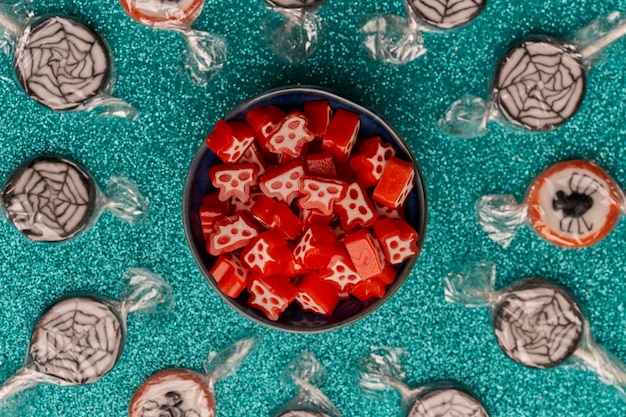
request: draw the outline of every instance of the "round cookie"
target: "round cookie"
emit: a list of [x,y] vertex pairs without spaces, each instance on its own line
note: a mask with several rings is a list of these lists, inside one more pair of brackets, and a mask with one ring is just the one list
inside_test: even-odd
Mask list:
[[189,417],[215,417],[215,400],[205,376],[187,369],[171,369],[157,372],[148,378],[135,393],[129,405],[129,417],[159,417],[166,416]]
[[450,416],[459,417],[488,417],[487,413],[483,407],[481,402],[463,390],[449,387],[430,390],[416,399],[406,417],[446,417]]
[[88,173],[72,161],[60,157],[47,156],[36,158],[19,167],[10,177],[4,187],[2,194],[2,199],[7,216],[17,230],[32,240],[54,242],[69,239],[87,227],[96,209],[97,192],[95,182]]
[[486,0],[454,0],[450,1],[432,0],[405,0],[411,9],[421,20],[434,27],[442,29],[452,29],[460,27],[468,23],[477,17],[482,11],[486,5]]
[[499,345],[506,356],[519,363],[528,367],[544,369],[557,366],[571,356],[578,347],[581,340],[583,328],[583,316],[575,300],[560,287],[542,280],[525,280],[511,289],[497,305],[494,312],[494,330]]
[[524,41],[511,49],[499,63],[494,78],[494,102],[505,119],[515,126],[531,131],[550,131],[565,123],[577,112],[585,95],[586,85],[586,73],[581,59],[571,46],[565,45],[553,39],[535,37]]
[[128,15],[133,19],[143,24],[150,26],[170,26],[174,27],[189,26],[198,18],[204,6],[205,0],[120,0],[122,6]]
[[118,360],[121,353],[124,336],[121,319],[109,304],[92,297],[71,297],[57,302],[40,316],[32,336],[29,353],[35,370],[70,385],[82,385],[92,383],[100,379],[112,369]]
[[603,239],[615,226],[619,218],[622,204],[618,187],[608,174],[593,162],[582,160],[560,162],[549,167],[533,182],[527,194],[529,220],[536,232],[550,242],[563,247],[583,247],[592,245]]
[[269,4],[274,7],[289,9],[306,9],[318,6],[325,2],[327,0],[264,0]]
[[81,21],[68,17],[54,16],[37,21],[24,32],[18,42],[14,57],[14,65],[19,82],[28,95],[34,100],[51,109],[58,111],[66,111],[75,109],[99,94],[105,89],[109,81],[111,70],[110,54],[107,45],[101,36]]

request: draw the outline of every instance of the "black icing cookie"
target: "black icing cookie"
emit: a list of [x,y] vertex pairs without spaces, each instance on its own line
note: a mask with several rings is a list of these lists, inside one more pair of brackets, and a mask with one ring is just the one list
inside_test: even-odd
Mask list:
[[327,0],[266,0],[266,2],[272,6],[281,8],[294,9],[302,9],[314,7],[320,5]]
[[407,0],[407,3],[415,14],[422,20],[428,24],[437,28],[446,29],[451,29],[460,27],[468,23],[477,17],[482,11],[486,4],[486,0]]
[[516,362],[530,367],[544,369],[558,365],[568,358],[578,347],[582,336],[583,324],[582,314],[575,300],[560,287],[542,280],[527,280],[515,285],[506,294],[503,300],[496,305],[494,317],[494,329],[498,343],[505,354]]
[[23,165],[14,172],[5,185],[2,197],[7,216],[19,231],[32,240],[53,242],[65,240],[72,237],[84,229],[89,223],[96,208],[96,198],[97,194],[95,182],[87,172],[73,162],[62,157],[37,157]]
[[122,323],[118,315],[109,304],[92,297],[72,297],[60,301],[49,308],[39,319],[31,339],[30,354],[35,371],[51,376],[71,385],[81,385],[95,382],[111,370],[116,363],[121,353],[124,336]]
[[412,405],[407,417],[488,417],[488,414],[483,407],[481,402],[465,391],[455,388],[441,388],[430,390],[424,394],[419,396]]
[[500,62],[496,71],[494,82],[494,99],[498,108],[506,120],[516,126],[533,131],[551,131],[567,121],[578,111],[584,97],[586,88],[586,75],[580,56],[575,53],[574,48],[549,38],[531,38],[512,48]]
[[41,104],[54,110],[63,111],[75,109],[100,93],[107,85],[111,70],[110,54],[107,45],[101,36],[83,23],[73,18],[54,16],[36,22],[25,30],[18,42],[14,58],[14,65],[19,82],[30,97]]

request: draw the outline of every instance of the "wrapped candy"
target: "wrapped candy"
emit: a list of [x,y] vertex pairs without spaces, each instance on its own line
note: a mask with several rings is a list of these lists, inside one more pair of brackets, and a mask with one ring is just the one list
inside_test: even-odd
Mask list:
[[518,281],[500,290],[495,291],[495,266],[488,262],[482,262],[460,273],[451,275],[446,279],[445,298],[449,302],[471,307],[490,307],[496,339],[503,353],[508,357],[518,363],[531,368],[548,369],[562,364],[595,372],[603,383],[614,386],[626,396],[626,366],[618,359],[595,343],[591,335],[588,323],[575,300],[562,288],[543,279],[526,279]]
[[371,353],[361,358],[359,366],[359,384],[363,390],[365,395],[376,399],[385,392],[394,389],[400,393],[402,398],[402,416],[411,417],[451,416],[460,417],[488,417],[488,414],[479,400],[472,395],[469,391],[457,383],[449,382],[437,382],[415,388],[411,388],[404,382],[405,376],[401,358],[405,354],[404,350],[397,348],[382,347],[373,349]]
[[299,389],[298,394],[279,409],[272,415],[275,417],[341,417],[340,413],[334,405],[316,386],[322,384],[326,378],[326,372],[324,367],[315,357],[311,352],[304,352],[291,362],[284,373],[282,379],[285,384],[290,383],[294,385]]
[[479,199],[476,204],[476,210],[478,221],[490,238],[506,248],[524,223],[528,223],[537,234],[548,241],[561,247],[576,248],[590,246],[600,241],[614,228],[624,209],[624,194],[612,178],[600,167],[592,161],[584,160],[571,160],[557,163],[549,167],[535,179],[528,189],[523,203],[518,205],[513,195],[487,195]]
[[238,341],[218,353],[212,352],[204,365],[204,373],[200,373],[186,369],[171,369],[159,371],[151,376],[141,385],[132,398],[129,407],[129,417],[214,417],[216,412],[215,383],[219,380],[225,378],[235,373],[253,349],[256,343],[256,338],[248,337]]
[[126,271],[122,278],[122,289],[120,293],[120,301],[112,300],[98,295],[73,295],[61,299],[47,309],[39,318],[32,334],[25,365],[0,387],[0,402],[5,401],[14,395],[30,387],[44,383],[65,386],[73,386],[90,384],[98,381],[112,369],[119,359],[125,342],[127,317],[128,313],[143,311],[165,311],[172,300],[172,291],[169,285],[161,276],[144,269],[134,268]]
[[626,19],[618,12],[614,12],[595,21],[577,33],[571,41],[562,41],[546,36],[532,36],[513,46],[501,60],[496,67],[489,99],[485,102],[482,98],[466,96],[453,103],[439,122],[440,129],[446,134],[467,138],[482,136],[487,133],[489,120],[493,120],[516,131],[527,132],[544,132],[553,130],[565,123],[575,115],[581,104],[585,94],[587,72],[603,50],[613,42],[626,34]]
[[414,60],[427,52],[423,41],[422,32],[439,32],[457,29],[467,24],[476,18],[482,11],[486,5],[487,0],[456,0],[452,1],[432,0],[403,0],[408,19],[399,16],[383,14],[375,16],[364,25],[361,30],[364,36],[364,42],[367,50],[374,59],[396,64],[403,64]]
[[180,33],[185,39],[187,43],[187,50],[185,67],[189,71],[193,81],[198,85],[205,86],[223,67],[227,58],[227,46],[225,41],[220,37],[209,33],[191,29],[203,9],[206,0],[120,0],[122,6],[126,13],[134,20],[144,25],[159,29],[175,31]]
[[4,186],[1,195],[6,216],[17,230],[31,240],[50,242],[64,241],[73,237],[92,226],[97,220],[104,210],[108,210],[121,219],[130,223],[138,223],[147,213],[148,201],[137,189],[131,181],[122,177],[111,177],[104,191],[100,190],[92,176],[82,167],[71,160],[58,156],[40,156],[26,162],[11,174]]
[[132,118],[138,115],[131,105],[120,99],[111,96],[114,80],[113,61],[107,44],[103,37],[83,22],[73,17],[58,15],[50,15],[35,17],[29,7],[31,3],[27,0],[19,0],[13,4],[0,4],[0,44],[7,53],[12,50],[14,71],[19,84],[30,97],[41,105],[58,112],[79,111],[92,111],[104,116]]
[[327,0],[261,0],[266,2],[269,9],[280,15],[283,19],[279,21],[266,21],[266,39],[271,49],[282,58],[292,63],[298,63],[307,59],[313,54],[319,43],[319,39],[322,28],[322,20],[315,14],[319,8]]

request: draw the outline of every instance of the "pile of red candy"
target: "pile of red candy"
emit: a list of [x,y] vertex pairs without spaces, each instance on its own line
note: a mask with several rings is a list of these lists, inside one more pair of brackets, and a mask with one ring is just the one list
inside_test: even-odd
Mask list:
[[397,274],[394,267],[417,254],[418,233],[404,220],[404,203],[414,184],[415,171],[411,163],[395,158],[395,148],[378,137],[359,139],[360,116],[340,108],[334,114],[327,101],[305,102],[303,111],[297,110],[287,113],[275,106],[257,107],[246,113],[245,122],[220,120],[206,141],[207,145],[225,164],[211,167],[209,175],[216,190],[204,196],[200,210],[200,218],[207,252],[217,258],[210,272],[224,294],[237,299],[245,289],[249,293],[248,304],[264,313],[271,320],[276,320],[294,300],[304,311],[326,316],[332,315],[340,300],[353,296],[362,301],[383,296]]

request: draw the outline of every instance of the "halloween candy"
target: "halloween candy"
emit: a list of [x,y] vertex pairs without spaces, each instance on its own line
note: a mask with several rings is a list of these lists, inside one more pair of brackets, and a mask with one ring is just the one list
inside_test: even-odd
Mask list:
[[456,383],[450,382],[435,382],[415,388],[411,388],[404,382],[405,374],[400,358],[405,355],[404,350],[397,348],[382,347],[373,349],[371,353],[361,358],[359,366],[359,384],[365,395],[376,399],[389,390],[396,390],[401,394],[402,402],[402,416],[411,417],[453,416],[458,417],[488,417],[488,414],[479,400],[472,395],[467,389]]
[[582,160],[571,160],[557,163],[549,167],[534,180],[528,189],[522,204],[518,204],[513,195],[487,195],[479,199],[476,204],[476,210],[478,221],[490,238],[506,248],[525,222],[540,236],[553,244],[563,247],[576,248],[594,245],[608,235],[617,223],[624,209],[624,200],[623,193],[613,179],[600,167],[592,161]]
[[122,277],[122,288],[119,302],[97,295],[72,295],[61,299],[47,309],[38,319],[31,338],[26,361],[23,367],[0,387],[0,401],[4,401],[15,394],[30,387],[44,383],[66,386],[86,385],[96,382],[109,372],[116,364],[122,352],[125,341],[127,314],[144,310],[163,310],[171,299],[171,288],[162,277],[144,269],[128,269]]
[[192,80],[197,84],[204,86],[224,67],[227,57],[227,45],[223,39],[210,33],[195,30],[191,28],[202,11],[205,0],[120,0],[122,6],[126,13],[134,20],[144,25],[158,29],[174,31],[180,33],[185,39],[187,43],[187,50],[185,67],[190,73]]
[[281,21],[275,20],[266,22],[266,39],[271,49],[282,58],[292,63],[298,63],[310,57],[317,48],[322,27],[322,20],[315,14],[319,8],[327,0],[263,0],[268,8],[282,17]]
[[[44,106],[57,112],[78,111],[94,111],[101,115],[117,117],[136,117],[136,111],[125,101],[110,96],[113,89],[114,77],[113,64],[109,49],[104,38],[85,23],[76,18],[60,15],[50,15],[35,17],[28,8],[31,3],[23,0],[16,3],[0,5],[0,37],[3,43],[12,47],[14,73],[20,86],[34,100]],[[7,51],[12,48],[3,48]]]
[[452,1],[432,0],[403,0],[408,19],[399,16],[383,14],[375,16],[364,25],[361,30],[364,36],[364,42],[367,50],[374,59],[396,64],[403,64],[414,60],[427,52],[421,32],[440,32],[457,29],[467,24],[476,18],[486,6],[487,0],[456,0]]
[[57,156],[40,156],[26,162],[11,174],[4,186],[1,195],[5,214],[16,229],[29,239],[38,241],[55,242],[69,239],[92,226],[97,220],[104,210],[108,210],[121,219],[130,223],[135,223],[141,220],[147,212],[148,201],[127,178],[112,177],[104,191],[100,190],[92,176],[83,167],[68,159]]
[[218,353],[212,352],[204,366],[204,373],[200,373],[186,369],[170,369],[158,371],[148,378],[137,390],[131,400],[129,407],[129,417],[160,417],[164,416],[179,417],[214,417],[216,412],[215,390],[214,386],[217,381],[227,377],[236,372],[255,346],[256,338],[250,337],[238,341]]
[[595,21],[580,31],[569,41],[562,41],[546,36],[531,36],[518,43],[509,50],[496,66],[489,98],[486,102],[480,98],[467,96],[453,103],[439,123],[441,130],[449,135],[471,138],[487,134],[489,121],[493,120],[516,131],[527,132],[544,132],[554,130],[568,121],[576,114],[584,98],[587,80],[587,73],[594,61],[606,47],[626,34],[626,19],[618,12],[614,12]]
[[283,382],[295,385],[298,390],[297,395],[273,413],[273,417],[341,417],[340,413],[335,406],[316,386],[323,383],[326,378],[326,372],[323,366],[311,352],[304,352],[292,361],[288,366],[283,375]]
[[490,307],[495,335],[498,344],[505,355],[518,363],[531,368],[548,369],[563,364],[588,370],[597,374],[600,380],[606,384],[617,387],[622,394],[626,394],[626,366],[619,360],[596,344],[591,335],[588,323],[574,298],[564,289],[543,279],[526,279],[518,281],[500,290],[495,290],[495,266],[489,262],[482,262],[456,274],[452,274],[446,279],[445,296],[447,301],[469,307]]

